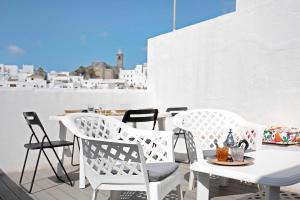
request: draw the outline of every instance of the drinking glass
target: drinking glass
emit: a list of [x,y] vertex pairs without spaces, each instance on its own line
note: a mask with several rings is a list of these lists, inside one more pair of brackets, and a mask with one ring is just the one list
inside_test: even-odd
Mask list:
[[87,108],[88,106],[88,112],[94,112],[95,110],[94,105],[90,104],[88,104]]
[[243,162],[244,160],[244,148],[234,147],[233,148],[232,146],[231,151],[232,160],[238,162]]
[[228,153],[229,155],[228,150],[229,150],[228,147],[218,147],[216,150],[216,156],[218,161],[227,161],[228,157]]

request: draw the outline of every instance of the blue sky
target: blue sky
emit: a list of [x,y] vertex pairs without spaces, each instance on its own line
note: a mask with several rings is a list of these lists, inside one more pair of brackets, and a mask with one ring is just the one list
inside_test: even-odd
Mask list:
[[[125,68],[130,69],[136,65],[147,61],[147,39],[168,32],[172,31],[172,24],[173,0],[90,0],[86,1],[72,0],[0,0],[0,63],[7,64],[33,64],[36,66],[42,66],[47,70],[66,71],[71,71],[81,65],[88,65],[94,61],[104,61],[112,65],[116,65],[116,53],[120,47],[123,51]],[[177,29],[218,16],[235,10],[235,0],[177,0]]]

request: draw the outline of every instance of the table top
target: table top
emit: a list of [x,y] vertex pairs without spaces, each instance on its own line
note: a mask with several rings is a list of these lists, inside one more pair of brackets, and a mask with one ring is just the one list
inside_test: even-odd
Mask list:
[[[68,114],[64,113],[66,114],[62,114],[54,115],[49,117],[49,120],[60,121]],[[158,115],[158,119],[160,119],[170,117],[172,116],[170,112],[159,112]],[[110,116],[118,119],[122,119],[123,117],[123,115],[115,115],[111,114],[106,116]],[[95,113],[98,114],[100,113]]]
[[255,183],[273,186],[286,186],[294,184],[300,182],[300,152],[291,151],[277,150],[271,149],[273,150],[260,150],[253,152],[247,153],[246,155],[254,158],[254,163],[250,165],[244,166],[222,166],[209,163],[205,160],[193,163],[191,166],[191,170],[225,177]]

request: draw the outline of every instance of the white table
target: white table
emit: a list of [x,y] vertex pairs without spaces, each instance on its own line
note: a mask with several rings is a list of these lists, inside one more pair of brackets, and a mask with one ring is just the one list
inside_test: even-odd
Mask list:
[[[59,139],[62,140],[66,140],[67,130],[67,129],[62,122],[62,119],[65,117],[62,115],[55,115],[48,118],[51,120],[58,121],[59,123]],[[165,120],[167,117],[171,117],[171,114],[168,112],[159,112],[158,115],[157,119],[158,125],[159,130],[165,130]],[[80,167],[79,178],[79,187],[81,188],[85,188],[85,177],[84,168],[82,167]],[[62,163],[64,163],[65,148],[59,148],[57,152],[59,157],[60,157]],[[57,165],[57,169],[58,175],[62,175],[64,174],[62,169],[60,165],[58,163]],[[122,117],[124,116],[111,116],[121,120],[122,120]],[[83,161],[81,157],[80,158],[80,166],[83,166]]]
[[209,200],[209,175],[211,174],[244,181],[260,184],[266,185],[266,200],[279,200],[280,196],[280,187],[285,186],[292,185],[300,182],[300,152],[287,151],[279,150],[260,150],[255,152],[247,153],[246,155],[254,158],[254,164],[246,166],[233,167],[227,166],[223,166],[211,164],[205,161],[205,160],[198,162],[192,164],[190,169],[197,173],[197,200]]

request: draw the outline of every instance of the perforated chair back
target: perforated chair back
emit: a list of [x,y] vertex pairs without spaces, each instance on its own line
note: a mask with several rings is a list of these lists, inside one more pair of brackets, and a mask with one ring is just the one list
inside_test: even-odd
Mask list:
[[185,111],[189,110],[188,109],[187,107],[170,107],[166,109],[166,112],[170,112],[172,116],[174,116],[180,112]]
[[45,138],[47,138],[47,140],[51,143],[49,138],[36,112],[23,112],[24,117],[32,133],[32,137],[33,135],[37,141],[38,142],[39,142],[38,137],[34,130],[32,126],[35,125],[41,128],[41,129],[43,133]]
[[138,110],[130,110],[126,111],[123,117],[122,121],[123,123],[132,122],[136,123],[137,122],[149,122],[153,121],[153,126],[152,130],[156,129],[155,128],[156,123],[158,114],[158,109],[142,109]]
[[144,155],[146,162],[174,162],[173,133],[169,131],[165,131],[149,130],[133,128],[123,123],[119,120],[112,117],[93,113],[74,113],[68,115],[62,119],[62,123],[66,126],[69,131],[74,134],[80,138],[98,138],[102,140],[119,140],[139,143],[142,145],[145,155]]
[[37,125],[41,127],[43,127],[41,122],[38,117],[38,115],[34,112],[23,112],[24,117],[28,125]]
[[263,126],[249,122],[244,119],[238,115],[229,111],[212,109],[198,109],[194,110],[191,110],[180,113],[174,117],[174,125],[188,132],[188,141],[192,142],[189,145],[189,152],[197,152],[197,157],[199,158],[203,157],[202,150],[212,150],[216,148],[215,143],[216,139],[220,145],[224,142],[227,136],[230,129],[232,130],[235,141],[239,141],[245,138],[249,143],[251,150],[256,150],[261,148],[261,138]]

